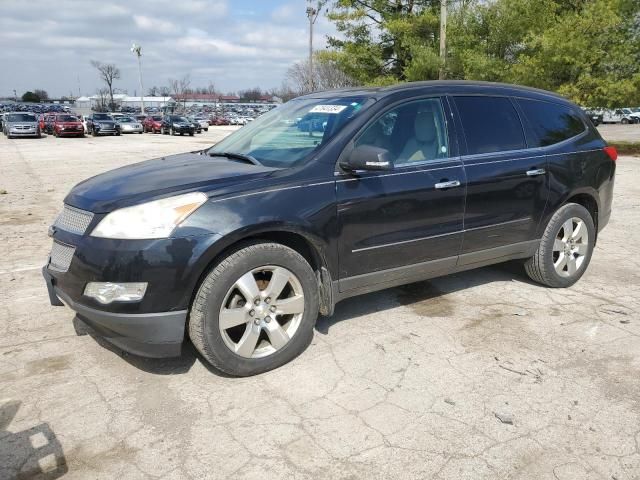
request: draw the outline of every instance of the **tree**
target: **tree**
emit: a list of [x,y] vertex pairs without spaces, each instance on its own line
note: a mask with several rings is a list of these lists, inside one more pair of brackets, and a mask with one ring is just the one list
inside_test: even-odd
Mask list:
[[40,102],[40,97],[35,93],[31,91],[26,91],[22,96],[22,101],[25,102],[36,103]]
[[321,53],[334,60],[337,67],[360,84],[379,85],[407,81],[437,79],[440,68],[444,68],[447,78],[494,81],[522,84],[555,91],[587,106],[615,107],[640,104],[640,2],[636,0],[467,0],[449,1],[448,41],[446,64],[439,57],[439,18],[440,0],[336,0],[327,15],[335,24],[340,36],[328,39],[329,50]]
[[387,84],[407,80],[407,75],[417,75],[408,71],[415,56],[421,66],[419,74],[433,76],[433,72],[437,72],[440,64],[438,55],[439,41],[439,14],[440,0],[338,0],[329,11],[328,18],[335,23],[337,31],[342,35],[328,38],[328,45],[334,52],[334,60],[343,72],[361,84]]
[[109,107],[111,110],[115,110],[116,105],[115,104],[113,96],[114,90],[114,86],[113,88],[114,81],[120,79],[121,74],[119,69],[116,65],[112,64],[107,64],[92,60],[91,65],[98,70],[99,76],[106,85],[109,93],[109,100],[110,98]]
[[309,86],[313,84],[316,90],[325,90],[355,86],[359,83],[343,71],[338,60],[337,61],[335,52],[317,52],[314,54],[313,67],[313,83],[309,81],[310,70],[308,60],[300,61],[291,65],[287,71],[286,78],[293,92],[295,92],[299,95],[310,93]]
[[94,110],[98,112],[105,112],[109,111],[109,99],[110,91],[106,88],[102,88],[97,90],[97,103],[95,108],[94,106]]
[[186,95],[191,91],[190,87],[191,81],[190,75],[186,74],[180,79],[169,79],[169,88],[171,89],[177,100],[182,99],[183,103],[183,108],[187,109],[186,108]]
[[39,101],[43,102],[49,100],[49,98],[48,94],[45,90],[39,89],[35,89],[33,93],[39,98]]
[[152,96],[153,97],[158,96],[159,91],[158,87],[154,86],[152,86],[152,87],[148,89],[148,96]]

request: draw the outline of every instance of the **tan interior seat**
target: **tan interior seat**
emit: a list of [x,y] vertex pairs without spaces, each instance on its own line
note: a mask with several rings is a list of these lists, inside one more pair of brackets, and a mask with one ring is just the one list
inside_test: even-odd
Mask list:
[[436,126],[433,112],[427,111],[422,111],[417,113],[414,122],[414,135],[409,138],[397,159],[396,163],[405,163],[435,159],[438,155],[438,146]]

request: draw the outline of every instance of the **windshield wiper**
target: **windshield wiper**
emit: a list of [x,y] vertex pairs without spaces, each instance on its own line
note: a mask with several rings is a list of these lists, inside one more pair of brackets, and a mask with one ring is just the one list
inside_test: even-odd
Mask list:
[[254,165],[260,166],[262,165],[258,160],[251,156],[239,153],[231,152],[210,152],[208,155],[212,157],[219,156],[227,158],[231,160],[238,160]]

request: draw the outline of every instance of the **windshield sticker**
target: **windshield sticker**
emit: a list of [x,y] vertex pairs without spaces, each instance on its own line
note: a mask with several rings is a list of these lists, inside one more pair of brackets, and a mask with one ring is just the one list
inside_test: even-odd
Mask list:
[[337,114],[343,111],[348,106],[344,105],[317,105],[310,110],[309,113],[318,113]]

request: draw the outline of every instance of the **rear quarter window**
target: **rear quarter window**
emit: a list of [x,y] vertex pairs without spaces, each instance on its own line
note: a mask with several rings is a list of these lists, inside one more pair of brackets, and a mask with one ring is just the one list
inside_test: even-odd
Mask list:
[[476,96],[455,96],[455,103],[460,116],[463,127],[467,145],[468,154],[480,154],[522,149],[526,148],[524,133],[520,119],[516,110],[510,99],[506,97]]
[[518,102],[532,129],[535,135],[533,146],[542,147],[552,145],[574,137],[584,132],[587,128],[580,115],[570,106],[543,101],[523,99],[518,99]]

